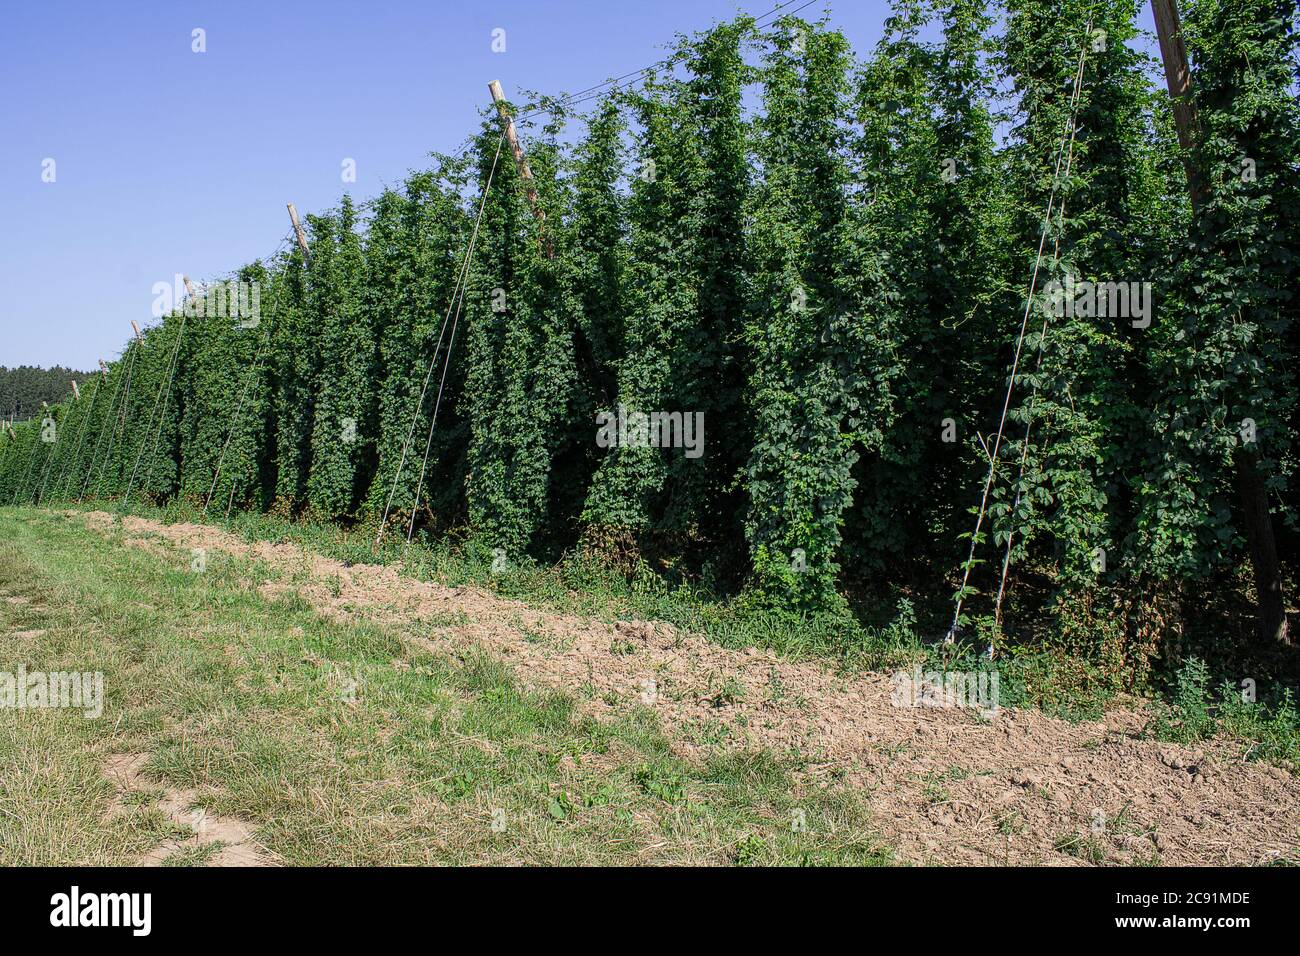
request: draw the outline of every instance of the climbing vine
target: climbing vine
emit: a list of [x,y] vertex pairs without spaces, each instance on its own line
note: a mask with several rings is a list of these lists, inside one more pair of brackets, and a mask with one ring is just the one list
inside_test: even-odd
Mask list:
[[[1300,124],[1295,5],[1287,0],[1184,0],[1196,130],[1190,151],[1178,145],[1162,73],[1132,0],[896,0],[878,45],[859,60],[828,19],[737,20],[676,41],[664,61],[578,112],[577,104],[531,94],[513,105],[524,154],[516,158],[494,109],[465,148],[372,198],[306,217],[306,240],[235,271],[153,321],[78,392],[0,431],[0,502],[189,502],[216,517],[243,508],[465,541],[496,551],[498,569],[583,548],[630,570],[731,594],[771,612],[876,617],[900,600],[924,602],[918,626],[942,635],[957,587],[965,604],[954,637],[992,622],[997,649],[1049,645],[1138,673],[1155,648],[1147,618],[1166,631],[1194,624],[1218,593],[1248,599],[1263,526],[1291,574],[1300,555],[1294,500],[1300,356]],[[217,299],[228,284],[257,291],[255,315],[231,314]]]

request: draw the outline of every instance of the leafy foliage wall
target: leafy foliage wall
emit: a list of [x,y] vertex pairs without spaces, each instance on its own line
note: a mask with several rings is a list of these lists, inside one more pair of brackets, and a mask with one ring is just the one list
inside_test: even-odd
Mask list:
[[[536,215],[491,115],[467,148],[374,198],[308,217],[309,257],[294,248],[231,277],[261,287],[258,324],[172,313],[68,399],[6,434],[0,454],[0,501],[180,497],[219,511],[245,507],[352,524],[465,536],[514,560],[549,559],[578,548],[715,588],[781,614],[869,614],[875,597],[928,596],[945,606],[961,568],[1006,390],[1030,274],[1041,268],[991,501],[991,531],[977,550],[970,624],[987,615],[1009,540],[1011,632],[1138,668],[1153,648],[1123,609],[1172,600],[1168,630],[1196,617],[1215,588],[1246,595],[1242,480],[1264,483],[1286,563],[1297,562],[1294,500],[1300,324],[1296,322],[1300,205],[1295,6],[1288,0],[1192,0],[1183,4],[1200,135],[1194,155],[1180,154],[1159,67],[1138,44],[1136,0],[899,0],[877,50],[860,63],[832,25],[788,17],[760,29],[745,18],[686,39],[641,84],[606,95],[582,118],[543,98],[523,128],[541,215]],[[1149,326],[1083,309],[1053,318],[1043,338],[1044,288],[1050,282],[1151,282],[1154,307]],[[704,451],[596,441],[598,423],[660,412],[704,416]],[[1198,171],[1205,200],[1191,209],[1183,162]],[[459,299],[452,296],[477,223],[477,244]]]

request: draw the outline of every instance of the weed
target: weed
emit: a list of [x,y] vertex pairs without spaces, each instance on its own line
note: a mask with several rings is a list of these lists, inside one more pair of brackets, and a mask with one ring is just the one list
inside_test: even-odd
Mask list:
[[1106,861],[1106,851],[1100,842],[1091,837],[1075,833],[1063,833],[1055,839],[1053,846],[1056,851],[1078,858],[1094,865],[1103,865]]

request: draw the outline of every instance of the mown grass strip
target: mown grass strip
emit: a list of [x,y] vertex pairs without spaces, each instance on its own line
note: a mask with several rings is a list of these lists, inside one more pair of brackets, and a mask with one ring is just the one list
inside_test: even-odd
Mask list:
[[[569,693],[521,688],[503,664],[482,652],[424,652],[370,621],[327,620],[299,596],[267,598],[253,586],[277,573],[262,565],[212,552],[196,573],[189,554],[152,540],[148,547],[124,546],[120,525],[106,537],[62,516],[31,509],[0,509],[0,621],[5,633],[0,669],[103,671],[104,715],[95,721],[68,711],[0,711],[0,863],[128,863],[177,833],[148,799],[124,813],[106,816],[115,798],[101,771],[109,753],[149,753],[148,776],[162,786],[192,789],[202,810],[251,822],[262,845],[288,864],[880,864],[890,856],[873,837],[860,796],[843,785],[802,786],[797,762],[764,753],[719,751],[697,763],[675,755],[652,713],[638,709],[607,723],[583,716]],[[211,854],[194,851],[173,862],[202,864]]]

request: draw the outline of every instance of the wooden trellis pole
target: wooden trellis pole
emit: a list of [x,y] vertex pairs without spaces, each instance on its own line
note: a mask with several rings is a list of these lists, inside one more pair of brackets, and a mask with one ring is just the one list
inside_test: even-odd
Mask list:
[[[1241,504],[1257,593],[1257,622],[1260,636],[1267,640],[1289,642],[1282,576],[1277,554],[1267,486],[1259,466],[1257,450],[1242,444],[1235,457],[1236,485]],[[1193,214],[1203,205],[1202,182],[1191,151],[1196,141],[1196,113],[1190,100],[1191,76],[1175,0],[1151,0],[1151,4],[1180,144],[1183,150]]]
[[0,432],[6,439],[3,446],[3,460],[6,474],[11,466],[10,459],[14,457],[16,453],[16,435],[14,431],[10,420],[0,417]]
[[526,195],[532,212],[538,222],[546,253],[548,258],[554,258],[554,252],[545,229],[545,213],[540,204],[533,174],[518,138],[518,134],[499,80],[492,80],[488,86],[502,123],[503,132],[511,149],[520,176],[523,181]]
[[[40,407],[40,416],[38,428],[38,437],[31,450],[31,462],[27,468],[27,479],[23,479],[22,483],[25,487],[28,479],[32,479],[31,490],[31,503],[36,503],[36,489],[38,485],[35,480],[36,462],[40,452],[40,446],[50,444],[44,440],[45,419],[49,418],[49,402],[41,402]],[[45,464],[49,464],[50,450],[45,455]],[[23,501],[27,499],[25,494]]]
[[[66,472],[62,493],[62,498],[67,499],[70,491],[73,475],[72,468],[80,459],[81,452],[91,417],[93,416],[96,405],[106,377],[103,372],[104,366],[103,360],[99,359],[101,373],[104,377],[99,386],[95,388],[90,401],[89,407],[82,416],[78,426],[76,442],[72,455],[72,460],[66,467]],[[73,392],[79,402],[80,396],[75,380],[73,380]]]
[[303,254],[305,262],[309,262],[310,255],[306,236],[295,207],[293,203],[289,201],[287,208],[295,234],[297,243]]
[[194,286],[189,276],[184,274],[182,277],[188,299],[193,301],[198,299],[198,295]]
[[[141,339],[138,327],[132,322],[137,341],[136,350],[130,352],[123,375],[119,380],[112,397],[106,417],[97,434],[90,464],[79,490],[78,502],[82,501],[90,487],[106,427],[109,439],[107,450],[100,469],[99,479],[96,484],[96,495],[102,487],[103,481],[120,426],[124,432],[130,391],[130,379]],[[100,365],[105,382],[108,378],[108,368],[101,358]],[[120,414],[117,410],[119,394],[122,398]]]
[[1190,156],[1195,142],[1196,118],[1195,108],[1190,98],[1191,78],[1188,60],[1175,0],[1151,0],[1151,6],[1156,27],[1168,89],[1172,100],[1177,136],[1182,149],[1193,209],[1199,206],[1202,198],[1200,178]]

